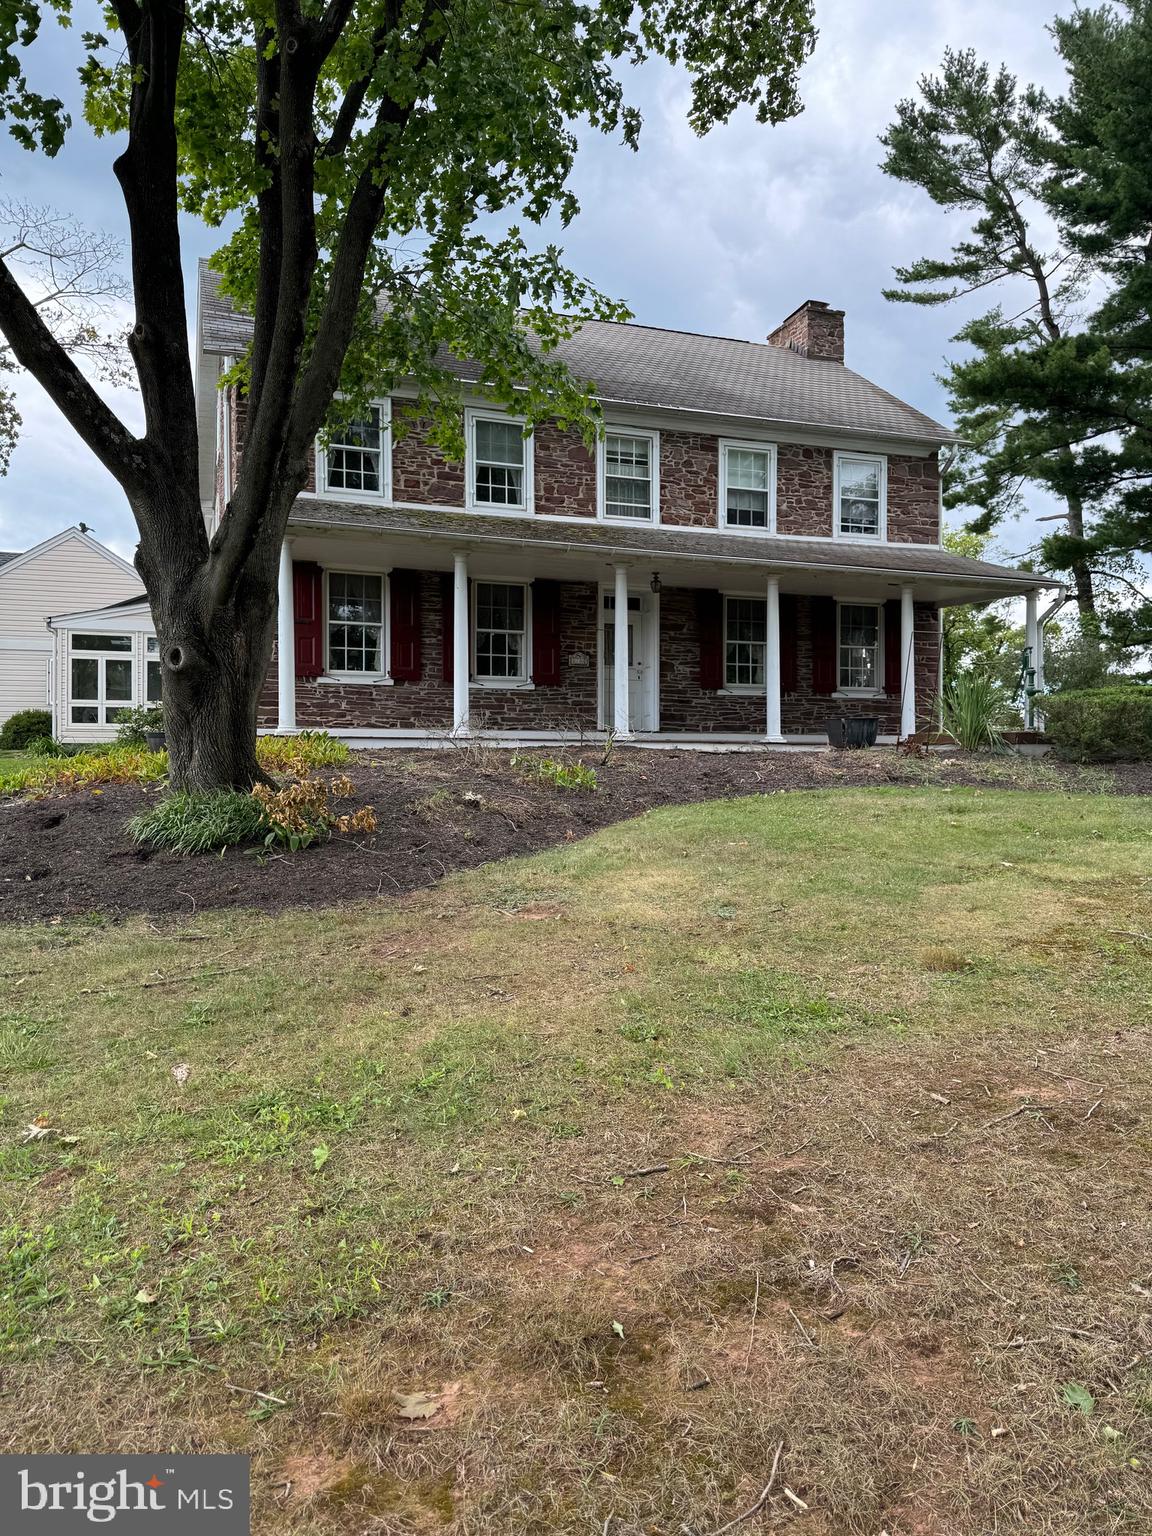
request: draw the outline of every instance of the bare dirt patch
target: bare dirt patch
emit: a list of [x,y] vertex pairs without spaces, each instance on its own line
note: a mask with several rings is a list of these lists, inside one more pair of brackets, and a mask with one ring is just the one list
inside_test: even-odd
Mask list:
[[[162,791],[162,786],[114,786],[95,792],[0,802],[0,919],[37,921],[92,912],[115,917],[137,912],[192,915],[200,909],[238,907],[275,911],[392,896],[434,884],[451,871],[565,842],[657,806],[752,794],[834,787],[948,785],[1146,794],[1152,791],[1152,765],[1115,765],[1106,774],[1053,764],[955,757],[918,761],[885,750],[866,753],[707,753],[617,750],[605,766],[598,751],[570,755],[596,767],[600,784],[594,793],[559,789],[512,769],[508,751],[472,750],[359,753],[347,772],[357,788],[346,809],[372,804],[379,822],[375,835],[340,837],[296,855],[236,848],[220,856],[178,859],[137,847],[127,835],[127,822]],[[552,913],[538,907],[520,914],[526,920],[546,920]]]

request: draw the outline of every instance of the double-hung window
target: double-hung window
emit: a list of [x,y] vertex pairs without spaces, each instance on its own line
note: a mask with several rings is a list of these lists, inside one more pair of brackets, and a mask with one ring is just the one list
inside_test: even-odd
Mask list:
[[374,404],[363,417],[346,421],[335,426],[328,442],[321,455],[321,484],[324,492],[375,499],[386,498],[390,492],[390,468],[388,448],[388,424],[386,407]]
[[474,677],[477,682],[504,685],[528,682],[528,602],[526,585],[518,583],[478,582],[474,586]]
[[467,423],[468,477],[471,504],[476,510],[524,511],[529,509],[531,488],[531,436],[525,437],[522,423],[512,418],[469,412]]
[[72,724],[93,725],[113,724],[133,702],[133,636],[125,635],[72,633],[70,640],[70,719]]
[[725,686],[729,688],[763,687],[765,682],[766,622],[766,600],[740,597],[725,597]]
[[838,608],[838,688],[845,691],[859,690],[874,691],[881,687],[881,608],[871,604],[840,604]]
[[720,442],[720,476],[721,524],[730,528],[770,531],[774,522],[775,478],[775,450],[769,445]]
[[380,676],[384,673],[385,623],[385,578],[380,574],[330,571],[327,576],[327,614],[328,672],[339,675],[362,676]]
[[655,521],[658,502],[658,439],[655,433],[641,432],[624,432],[608,430],[602,444],[602,512],[606,519],[633,521]]
[[835,527],[837,536],[854,539],[884,540],[886,533],[886,461],[880,456],[837,454],[835,481]]

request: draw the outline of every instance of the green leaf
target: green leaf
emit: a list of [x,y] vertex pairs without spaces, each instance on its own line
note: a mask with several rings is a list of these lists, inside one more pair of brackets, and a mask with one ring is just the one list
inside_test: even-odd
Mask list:
[[1062,1397],[1065,1404],[1088,1417],[1093,1413],[1095,1406],[1095,1399],[1086,1387],[1079,1382],[1071,1381],[1064,1384],[1062,1391]]
[[326,1144],[322,1143],[312,1148],[312,1161],[314,1172],[320,1172],[328,1161],[330,1157],[330,1149]]
[[611,1324],[611,1330],[616,1336],[622,1340],[626,1337],[623,1326],[619,1321],[614,1320]]

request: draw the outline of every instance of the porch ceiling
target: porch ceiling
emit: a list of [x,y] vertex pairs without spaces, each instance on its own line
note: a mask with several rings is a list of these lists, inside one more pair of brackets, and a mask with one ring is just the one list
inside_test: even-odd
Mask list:
[[466,551],[475,574],[605,581],[616,563],[635,566],[637,584],[647,584],[657,570],[664,585],[728,589],[755,588],[769,575],[778,575],[786,592],[887,596],[910,583],[919,599],[945,605],[989,601],[1057,585],[1051,578],[958,556],[931,545],[899,544],[868,546],[833,540],[771,538],[709,530],[653,527],[622,527],[591,521],[494,516],[463,512],[366,505],[308,497],[299,499],[290,519],[290,531],[301,555],[319,557],[335,539],[356,565],[387,564],[449,570],[455,551]]

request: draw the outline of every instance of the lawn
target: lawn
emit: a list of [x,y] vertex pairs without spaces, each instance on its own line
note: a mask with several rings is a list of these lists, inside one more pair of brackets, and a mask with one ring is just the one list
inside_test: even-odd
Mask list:
[[0,1335],[5,1341],[0,1450],[250,1450],[258,1533],[591,1533],[707,1536],[754,1505],[783,1444],[772,1494],[741,1530],[903,1536],[1147,1531],[1152,1520],[1152,1222],[1149,1217],[1152,821],[1144,798],[958,789],[833,790],[665,808],[527,859],[488,864],[406,897],[335,909],[202,914],[184,923],[64,921],[0,933],[3,1217]]

